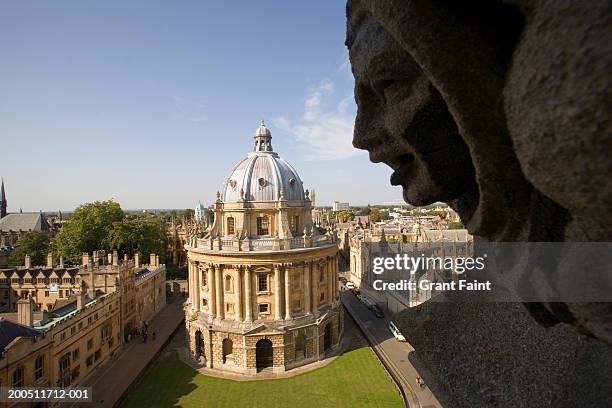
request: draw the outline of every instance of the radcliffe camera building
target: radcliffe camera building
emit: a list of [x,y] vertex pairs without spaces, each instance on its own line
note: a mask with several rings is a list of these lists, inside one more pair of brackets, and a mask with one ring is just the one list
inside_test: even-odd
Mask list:
[[214,223],[204,234],[191,236],[187,245],[190,295],[185,315],[190,347],[193,356],[210,368],[252,374],[267,368],[281,372],[319,360],[339,344],[343,329],[343,313],[338,297],[338,245],[335,231],[315,229],[312,220],[312,201],[295,169],[272,149],[271,134],[262,120],[254,135],[255,148],[233,168],[214,204]]

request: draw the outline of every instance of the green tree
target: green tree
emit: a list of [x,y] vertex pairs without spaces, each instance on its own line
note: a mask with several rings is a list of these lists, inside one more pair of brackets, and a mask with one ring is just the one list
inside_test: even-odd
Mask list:
[[371,214],[372,210],[371,206],[368,203],[367,207],[362,208],[358,213],[358,215],[365,216],[367,216]]
[[465,226],[460,222],[454,222],[449,224],[449,229],[465,229]]
[[165,251],[167,243],[167,239],[165,226],[163,217],[147,220],[124,220],[114,223],[108,237],[111,250],[117,250],[120,256],[126,254],[131,258],[136,252],[140,255],[142,260],[146,261],[152,253],[159,255],[162,260],[165,256]]
[[54,246],[56,254],[62,256],[67,260],[77,263],[80,261],[83,252],[91,253],[95,250],[110,250],[111,248],[109,237],[110,233],[114,228],[114,223],[122,221],[125,216],[119,204],[111,200],[106,201],[97,201],[93,203],[87,203],[78,207],[64,225],[54,240]]
[[14,251],[10,255],[8,261],[10,266],[20,266],[24,264],[26,254],[30,256],[32,265],[41,265],[45,264],[46,258],[50,248],[50,236],[47,232],[41,231],[31,231],[26,233],[18,243]]
[[336,215],[338,222],[349,222],[354,220],[355,219],[355,215],[353,212],[344,210],[339,212]]

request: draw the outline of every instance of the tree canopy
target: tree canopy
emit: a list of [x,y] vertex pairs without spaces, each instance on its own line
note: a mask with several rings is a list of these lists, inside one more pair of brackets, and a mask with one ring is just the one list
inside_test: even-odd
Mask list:
[[148,220],[125,220],[113,223],[113,227],[109,235],[110,249],[118,251],[120,255],[127,254],[130,258],[136,253],[140,253],[144,260],[148,259],[149,255],[153,253],[157,254],[163,257],[166,247],[166,233],[163,218]]
[[93,203],[87,203],[77,207],[70,217],[64,224],[54,240],[54,246],[57,254],[63,256],[65,259],[78,264],[84,251],[90,253],[96,250],[109,250],[111,249],[108,237],[113,227],[113,222],[121,222],[125,216],[119,204],[111,200],[106,201],[97,201]]
[[91,253],[96,250],[103,250],[110,251],[117,250],[120,256],[126,254],[131,257],[137,252],[146,260],[151,253],[155,253],[164,258],[166,243],[166,232],[163,218],[148,213],[144,216],[137,217],[133,216],[127,217],[117,202],[110,200],[84,204],[78,207],[64,225],[53,242],[55,252],[71,262],[79,263],[83,252]]
[[32,266],[33,265],[44,265],[46,261],[46,257],[50,248],[50,237],[49,233],[42,231],[30,231],[25,234],[9,257],[8,261],[10,266],[19,266],[24,265],[26,255],[30,256]]
[[370,219],[372,223],[388,220],[390,217],[388,213],[389,212],[384,211],[384,212],[377,208],[373,208],[371,211],[370,215]]

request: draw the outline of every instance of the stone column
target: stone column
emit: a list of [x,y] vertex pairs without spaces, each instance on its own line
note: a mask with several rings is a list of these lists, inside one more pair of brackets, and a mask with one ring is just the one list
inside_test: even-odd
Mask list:
[[208,299],[208,303],[209,315],[212,320],[216,317],[216,308],[215,279],[214,266],[209,265],[207,270],[208,278],[207,276],[208,295],[209,293]]
[[329,298],[329,302],[331,302],[333,298],[333,281],[332,262],[330,258],[328,256],[326,265],[327,271],[328,285],[327,283],[328,288]]
[[284,267],[285,299],[285,319],[292,319],[291,308],[291,270],[289,265]]
[[245,318],[247,322],[252,322],[253,318],[252,309],[253,302],[252,297],[251,283],[252,278],[251,271],[251,267],[247,266],[244,271],[245,285]]
[[192,306],[193,308],[194,304],[194,299],[193,301],[194,295],[194,274],[193,261],[189,260],[188,263],[188,280],[189,302]]
[[304,265],[304,279],[305,309],[305,314],[311,314],[311,307],[312,309],[311,303],[312,295],[311,290],[312,262],[305,262]]
[[242,310],[242,268],[244,267],[240,266],[236,268],[237,270],[237,276],[235,288],[236,300],[236,306],[235,317],[237,321],[242,321],[243,317]]
[[338,270],[338,257],[337,255],[332,258],[333,262],[333,271],[334,291],[334,298],[338,293],[338,284],[339,286],[338,279],[338,275],[339,277]]
[[200,274],[201,273],[198,262],[195,262],[193,267],[195,272],[195,283],[194,285],[195,289],[194,293],[195,297],[194,301],[195,303],[195,310],[199,312],[201,308],[201,302],[200,297],[201,299]]
[[274,292],[275,314],[275,319],[280,320],[283,318],[282,313],[282,299],[281,292],[282,294],[281,279],[281,273],[279,265],[274,265],[274,275],[275,287]]
[[223,276],[223,265],[215,265],[216,295],[216,316],[221,319],[225,318],[224,317],[224,299]]

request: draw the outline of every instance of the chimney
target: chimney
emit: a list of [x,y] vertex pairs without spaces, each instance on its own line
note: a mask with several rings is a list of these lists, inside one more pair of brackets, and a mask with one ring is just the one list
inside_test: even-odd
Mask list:
[[134,258],[135,268],[139,268],[140,264],[139,254],[137,251],[134,256]]
[[83,266],[87,266],[89,263],[89,254],[87,252],[83,252],[82,259],[82,264]]
[[62,269],[64,267],[64,263],[63,256],[60,256],[59,259],[59,264]]
[[155,267],[156,255],[153,253],[151,253],[150,256],[150,261],[149,263],[151,267]]
[[33,327],[33,303],[30,297],[26,299],[20,299],[17,303],[18,323],[29,327]]
[[114,250],[112,256],[112,265],[114,266],[118,266],[119,259],[118,255],[118,251]]
[[108,253],[107,256],[107,263],[110,265],[114,264],[113,263],[113,257],[112,253]]
[[95,275],[93,266],[90,270],[90,284],[88,289],[88,293],[90,298],[93,299],[95,298]]
[[31,259],[30,255],[26,255],[25,258],[25,262],[24,264],[27,269],[29,269],[31,266]]
[[47,268],[53,268],[53,256],[51,252],[48,252],[47,257]]
[[159,255],[156,255],[156,267],[159,267],[160,263],[159,262]]
[[81,281],[82,283],[81,282],[80,292],[78,293],[77,300],[77,310],[81,310],[85,307],[86,303],[86,292],[83,281]]

